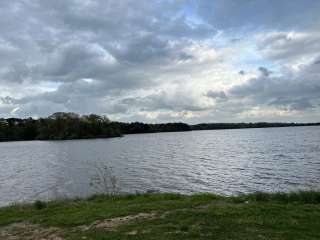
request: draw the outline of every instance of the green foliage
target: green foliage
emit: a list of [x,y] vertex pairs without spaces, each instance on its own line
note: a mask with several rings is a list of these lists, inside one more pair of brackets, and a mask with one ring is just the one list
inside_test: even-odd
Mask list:
[[145,133],[166,132],[168,132],[190,131],[191,127],[187,124],[183,123],[173,123],[153,124],[148,124],[137,122],[130,123],[126,123],[116,122],[116,123],[124,134],[130,134]]
[[35,209],[40,210],[46,208],[47,204],[45,202],[38,200],[36,201],[35,201],[33,205]]
[[292,203],[297,202],[295,203],[314,204],[320,204],[320,192],[310,191],[301,191],[303,192],[282,193],[283,192],[273,193],[267,193],[259,192],[252,194],[248,195],[246,198],[253,201],[260,202],[266,202],[271,201],[275,202],[288,203]]
[[119,127],[110,121],[107,117],[95,115],[84,116],[80,116],[74,113],[63,113],[55,113],[47,118],[42,118],[35,120],[30,118],[26,119],[11,118],[7,119],[0,119],[0,141],[23,140],[59,140],[76,139],[95,138],[114,137],[121,136],[121,131]]
[[46,118],[41,118],[36,120],[31,118],[25,119],[14,118],[0,119],[0,141],[34,140],[59,140],[78,139],[99,138],[118,137],[124,134],[140,133],[159,132],[184,131],[190,131],[190,126],[183,123],[151,124],[146,124],[137,122],[131,123],[112,122],[105,116],[101,116],[93,114],[89,115],[80,116],[74,113],[57,112]]

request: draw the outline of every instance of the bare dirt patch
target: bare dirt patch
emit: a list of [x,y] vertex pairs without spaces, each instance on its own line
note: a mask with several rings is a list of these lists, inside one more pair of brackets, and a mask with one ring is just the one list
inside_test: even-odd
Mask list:
[[0,239],[11,240],[63,240],[63,238],[59,236],[60,229],[58,228],[48,227],[50,228],[44,228],[39,225],[35,224],[25,223],[16,223],[3,227],[0,228]]
[[[62,229],[58,228],[50,227],[44,227],[37,224],[33,224],[25,222],[16,223],[1,227],[0,228],[0,239],[7,240],[64,240],[62,236]],[[72,230],[80,229],[79,228],[83,231],[86,231],[98,228],[108,230],[112,230],[122,225],[127,224],[131,222],[147,220],[157,218],[156,213],[153,212],[149,213],[141,213],[134,215],[125,216],[96,221],[89,225],[83,225]],[[129,235],[133,235],[138,234],[134,231],[128,233]]]
[[82,229],[80,230],[86,231],[92,229],[99,228],[111,230],[125,224],[127,224],[131,222],[147,220],[151,219],[155,219],[157,217],[156,213],[152,212],[150,213],[138,213],[140,214],[126,216],[113,218],[104,220],[100,220],[93,223],[89,225],[84,225],[80,227]]

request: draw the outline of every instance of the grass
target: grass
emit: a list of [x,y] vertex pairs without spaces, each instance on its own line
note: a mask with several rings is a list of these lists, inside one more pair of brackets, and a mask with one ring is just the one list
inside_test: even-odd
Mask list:
[[[113,239],[241,239],[320,239],[320,192],[315,192],[287,193],[259,193],[234,197],[226,197],[209,194],[203,194],[187,196],[176,194],[144,194],[112,197],[104,196],[94,196],[87,199],[56,201],[45,203],[37,201],[33,204],[25,205],[16,205],[0,209],[0,236],[12,236],[16,239],[26,239],[25,231],[32,235],[30,239],[45,239],[49,232],[44,230],[49,229],[63,239],[90,239],[94,240]],[[14,227],[18,224],[32,224],[26,226],[35,226],[38,230],[33,233],[24,227]],[[151,217],[138,218],[126,220],[126,216],[139,216],[138,213],[147,213]],[[42,233],[39,229],[43,229]]]

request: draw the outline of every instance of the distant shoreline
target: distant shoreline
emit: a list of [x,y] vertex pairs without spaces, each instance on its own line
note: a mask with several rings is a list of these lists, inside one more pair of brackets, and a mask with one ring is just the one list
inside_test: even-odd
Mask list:
[[117,138],[125,137],[127,135],[136,135],[145,134],[166,133],[173,133],[186,132],[207,131],[231,130],[235,130],[256,129],[277,128],[305,127],[320,126],[320,124],[305,124],[303,125],[298,125],[290,126],[292,125],[284,126],[277,126],[257,127],[249,127],[235,128],[231,128],[201,129],[194,129],[187,131],[168,131],[150,132],[130,133],[124,134],[120,136],[106,137],[93,137],[83,138],[63,139],[41,139],[23,140],[25,139],[19,140],[5,140],[7,141],[0,140],[0,143],[9,142],[36,141],[62,141],[83,140],[88,140]]
[[[237,129],[248,129],[267,128],[273,128],[290,127],[294,127],[315,126],[320,126],[320,122],[318,123],[283,123],[258,122],[254,123],[208,123],[192,125],[191,124],[192,130],[216,130]],[[222,126],[227,126],[225,127],[220,127]]]
[[179,122],[152,124],[137,122],[132,122],[128,123],[111,121],[106,117],[93,114],[81,116],[74,113],[56,113],[46,118],[34,119],[30,118],[24,119],[14,118],[0,119],[0,142],[22,141],[43,140],[64,140],[87,139],[97,139],[119,137],[130,134],[158,133],[163,132],[179,132],[205,130],[247,129],[257,128],[299,127],[304,126],[320,126],[320,122],[316,123],[290,123],[268,122],[242,123],[212,123],[188,124]]

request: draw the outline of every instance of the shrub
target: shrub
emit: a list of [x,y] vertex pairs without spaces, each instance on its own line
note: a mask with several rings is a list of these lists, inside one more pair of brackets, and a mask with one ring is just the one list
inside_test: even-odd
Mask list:
[[40,210],[46,208],[47,204],[44,202],[40,200],[38,200],[33,203],[35,204],[33,204],[35,209]]
[[93,187],[96,192],[112,196],[114,196],[118,195],[120,191],[118,178],[114,175],[114,173],[113,168],[105,164],[101,164],[100,166],[96,167],[96,172],[95,176],[91,178],[90,186]]

